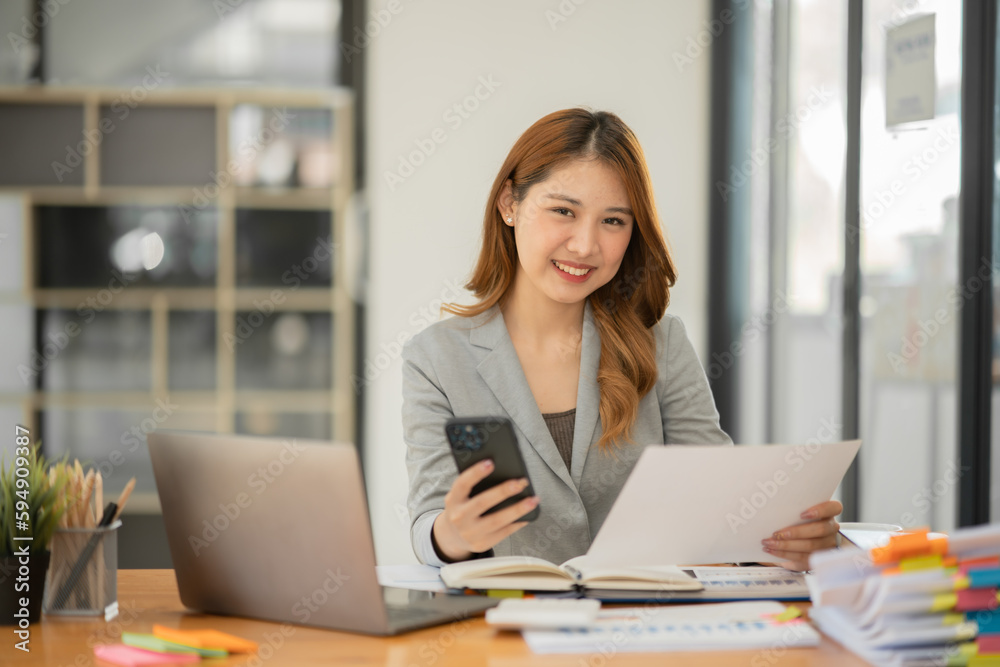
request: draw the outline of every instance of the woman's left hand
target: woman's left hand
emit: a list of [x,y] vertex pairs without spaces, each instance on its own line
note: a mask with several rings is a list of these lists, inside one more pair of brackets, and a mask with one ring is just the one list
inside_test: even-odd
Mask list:
[[844,510],[840,501],[830,500],[811,507],[802,513],[801,517],[809,522],[785,528],[775,533],[771,538],[763,540],[764,550],[779,559],[784,559],[777,564],[790,570],[801,571],[809,569],[809,557],[812,552],[836,547],[839,524],[833,519]]

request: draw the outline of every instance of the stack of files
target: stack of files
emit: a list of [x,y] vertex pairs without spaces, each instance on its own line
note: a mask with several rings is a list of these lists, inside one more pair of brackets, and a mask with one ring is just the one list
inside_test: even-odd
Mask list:
[[154,624],[153,634],[123,633],[122,638],[123,644],[111,645],[99,645],[94,647],[95,656],[102,661],[125,666],[158,665],[197,662],[204,658],[222,658],[235,653],[256,653],[258,646],[255,642],[211,629],[183,630]]
[[695,578],[703,586],[702,590],[684,591],[664,590],[652,592],[593,588],[583,590],[582,596],[601,600],[605,602],[697,602],[751,600],[782,600],[789,601],[809,599],[809,590],[803,574],[790,571],[780,567],[684,566],[682,570]]
[[594,624],[585,628],[553,630],[524,630],[523,637],[533,652],[541,654],[566,653],[586,653],[606,656],[627,652],[771,649],[777,647],[788,648],[817,646],[820,639],[819,634],[793,609],[772,601],[746,601],[742,602],[712,603],[687,607],[639,607],[603,609]]
[[904,667],[956,667],[1000,664],[1000,524],[958,529],[948,536],[920,530],[893,536],[887,545],[866,551],[854,547],[818,552],[811,557],[812,572],[806,579],[813,605],[810,616],[822,631],[875,666],[888,665]]
[[[452,589],[542,591],[574,591],[577,595],[612,602],[664,602],[772,599],[791,600],[809,600],[809,591],[802,575],[777,567],[683,567],[671,566],[617,567],[595,566],[585,554],[557,566],[543,559],[528,557],[498,557],[466,561],[447,565],[440,569],[442,585]],[[389,579],[390,572],[383,570],[382,580]]]

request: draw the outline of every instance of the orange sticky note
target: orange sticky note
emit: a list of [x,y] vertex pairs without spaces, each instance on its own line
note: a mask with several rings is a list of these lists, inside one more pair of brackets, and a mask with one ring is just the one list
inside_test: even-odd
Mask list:
[[924,556],[937,554],[944,556],[948,550],[948,538],[929,539],[928,528],[922,528],[915,531],[891,536],[888,546],[872,548],[870,555],[873,563],[882,565],[897,562],[903,559],[919,556]]
[[231,653],[255,653],[258,648],[258,643],[212,629],[197,629],[187,630],[167,627],[160,625],[153,625],[153,635],[164,640],[199,648],[221,649]]

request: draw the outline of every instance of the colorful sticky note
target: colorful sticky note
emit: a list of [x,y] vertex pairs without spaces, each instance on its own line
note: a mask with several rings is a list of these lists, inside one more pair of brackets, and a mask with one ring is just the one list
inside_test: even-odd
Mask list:
[[930,539],[927,527],[916,530],[907,532],[890,537],[889,544],[883,547],[873,548],[870,552],[872,562],[880,565],[898,562],[903,559],[934,554],[945,555],[948,549],[948,538],[938,538]]
[[524,590],[518,590],[494,589],[490,589],[486,591],[487,597],[502,598],[521,598],[525,597]]
[[944,558],[939,554],[931,554],[900,559],[899,569],[904,572],[935,568],[941,568]]
[[968,667],[1000,667],[1000,655],[977,655],[969,658]]
[[785,611],[775,615],[773,620],[778,623],[787,623],[802,616],[802,610],[793,605],[789,605]]
[[204,657],[224,657],[229,654],[223,650],[193,647],[160,639],[151,634],[122,633],[122,641],[127,645],[154,651],[184,654],[195,654]]
[[978,652],[979,655],[990,654],[1000,654],[1000,635],[993,634],[979,635],[976,640]]
[[970,570],[977,569],[986,569],[1000,567],[1000,556],[988,556],[984,557],[970,558],[962,559],[959,563],[959,569],[962,574],[967,574]]
[[975,611],[968,611],[964,614],[966,622],[975,623],[979,635],[987,635],[1000,633],[1000,615],[993,613],[985,613],[980,610]]
[[954,609],[958,601],[958,593],[944,593],[942,594],[933,595],[932,605],[930,611],[932,612],[947,611]]
[[966,611],[989,610],[996,609],[998,605],[997,591],[994,587],[990,589],[973,589],[959,590],[956,594],[957,598],[955,609],[959,611]]
[[222,650],[232,653],[257,653],[258,643],[213,629],[181,629],[158,625],[153,625],[153,635],[161,639],[190,647],[207,648]]
[[967,575],[970,582],[970,588],[985,588],[990,587],[994,588],[1000,585],[1000,568],[984,568],[970,570]]
[[138,667],[146,665],[181,664],[201,661],[197,654],[160,653],[120,644],[115,645],[100,645],[94,646],[94,653],[97,658],[104,661],[128,667]]

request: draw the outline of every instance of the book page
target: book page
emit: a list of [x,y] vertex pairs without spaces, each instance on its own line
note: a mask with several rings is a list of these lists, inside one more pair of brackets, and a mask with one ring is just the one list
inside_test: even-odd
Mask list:
[[[501,578],[511,579],[511,575],[531,575],[534,580],[538,580],[538,575],[547,575],[549,579],[562,580],[562,588],[573,578],[551,562],[539,558],[514,556],[477,559],[447,565],[441,568],[441,577],[447,586],[455,588],[469,587],[474,588],[480,586],[471,586],[466,582],[473,581],[480,582],[487,578]],[[484,588],[508,588],[507,584],[495,586],[484,586]],[[498,580],[497,584],[503,584]]]
[[641,582],[665,585],[665,589],[697,590],[702,588],[701,584],[693,577],[676,566],[612,567],[592,564],[585,554],[566,561],[561,567],[579,583],[589,586],[608,588],[631,588],[630,583]]

